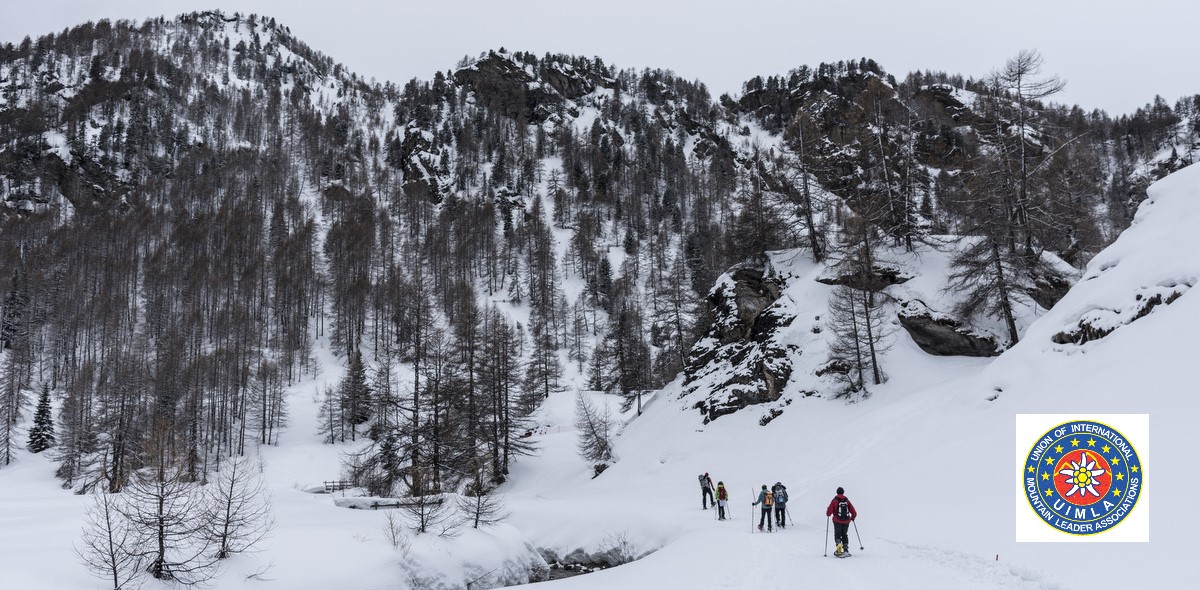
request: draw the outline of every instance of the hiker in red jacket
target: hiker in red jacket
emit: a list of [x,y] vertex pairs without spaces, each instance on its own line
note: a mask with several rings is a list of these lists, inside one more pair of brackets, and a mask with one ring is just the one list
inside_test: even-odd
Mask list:
[[839,557],[844,554],[849,555],[848,546],[849,548],[848,532],[849,524],[856,518],[857,514],[853,505],[845,495],[843,487],[838,487],[835,496],[831,501],[827,509],[827,517],[832,516],[836,546],[834,554]]

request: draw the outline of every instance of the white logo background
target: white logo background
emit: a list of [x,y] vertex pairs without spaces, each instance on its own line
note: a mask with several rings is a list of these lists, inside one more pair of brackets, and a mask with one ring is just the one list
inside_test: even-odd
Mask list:
[[[1015,541],[1021,542],[1150,542],[1150,500],[1152,485],[1155,479],[1150,456],[1149,414],[1015,414],[1015,463],[1013,469],[1015,500]],[[1145,474],[1138,501],[1132,511],[1116,526],[1101,533],[1089,535],[1074,535],[1057,530],[1041,519],[1031,507],[1027,497],[1021,472],[1032,447],[1048,431],[1059,425],[1076,420],[1089,420],[1105,424],[1120,432],[1136,450]]]

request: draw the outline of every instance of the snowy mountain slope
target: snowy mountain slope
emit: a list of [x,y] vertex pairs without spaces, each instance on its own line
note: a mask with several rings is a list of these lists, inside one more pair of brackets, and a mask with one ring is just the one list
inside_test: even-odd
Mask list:
[[[702,426],[663,403],[629,426],[618,447],[623,459],[597,480],[584,483],[571,496],[603,515],[609,531],[626,529],[647,550],[667,540],[666,547],[635,564],[560,584],[580,588],[669,584],[698,587],[787,587],[834,584],[850,587],[1053,587],[1078,588],[1171,587],[1186,573],[1191,535],[1200,520],[1187,506],[1187,493],[1200,485],[1200,475],[1188,467],[1194,411],[1192,368],[1198,350],[1191,335],[1200,329],[1200,306],[1187,294],[1101,339],[1081,346],[1054,344],[1053,336],[1097,306],[1123,309],[1139,289],[1164,283],[1184,284],[1200,273],[1196,227],[1200,227],[1200,166],[1192,166],[1155,184],[1134,225],[1098,257],[1086,276],[1062,301],[1030,327],[1025,339],[994,361],[964,359],[937,362],[904,342],[896,350],[902,370],[872,398],[852,406],[799,399],[804,411],[788,411],[763,429],[745,412]],[[1016,475],[1012,458],[1014,413],[1150,413],[1155,469],[1146,482],[1154,497],[1150,544],[1015,544],[1012,505]],[[844,485],[859,509],[865,550],[847,562],[821,559],[823,508],[837,485]],[[747,526],[749,496],[760,483],[788,483],[795,528],[771,536],[751,534]],[[733,497],[733,522],[715,523],[696,507],[695,473],[706,471],[726,483]],[[1081,581],[1077,566],[1081,565],[1104,573]],[[552,529],[574,529],[568,517],[558,517]]]

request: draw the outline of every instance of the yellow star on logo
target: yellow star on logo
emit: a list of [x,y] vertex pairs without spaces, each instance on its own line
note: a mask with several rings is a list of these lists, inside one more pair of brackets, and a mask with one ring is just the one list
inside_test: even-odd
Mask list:
[[1049,480],[1049,475],[1045,473],[1042,473],[1041,476],[1043,480]]
[[1055,447],[1056,452],[1061,453],[1063,452],[1063,447],[1060,445],[1059,445]]
[[1033,473],[1035,470],[1035,468],[1033,466],[1030,466],[1026,468],[1029,473]]
[[1095,439],[1090,439],[1086,442],[1088,442],[1088,446],[1091,447],[1095,445]]
[[1106,453],[1109,452],[1110,448],[1108,445],[1106,445],[1102,447],[1102,452]]
[[1077,439],[1073,439],[1070,441],[1073,447],[1077,447],[1079,443],[1079,442]]
[[1137,473],[1139,470],[1138,466],[1134,465],[1136,466],[1134,466],[1130,468],[1132,472]]
[[1113,490],[1113,495],[1116,497],[1120,497],[1121,495],[1120,490]]
[[1120,464],[1120,459],[1116,457],[1114,457],[1111,464],[1114,466],[1116,466]]
[[1124,478],[1124,474],[1122,473],[1119,473],[1115,474],[1115,479],[1119,481],[1123,480]]
[[1045,496],[1048,497],[1052,496],[1053,494],[1052,490],[1048,489],[1045,492]]

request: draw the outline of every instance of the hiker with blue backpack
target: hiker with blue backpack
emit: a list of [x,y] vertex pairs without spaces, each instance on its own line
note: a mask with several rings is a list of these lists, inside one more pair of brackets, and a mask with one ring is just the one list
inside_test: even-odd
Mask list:
[[774,501],[774,515],[775,523],[781,530],[786,528],[787,513],[786,505],[788,498],[786,486],[777,481],[771,489]]
[[707,472],[699,476],[699,481],[702,493],[702,509],[707,510],[709,503],[716,505],[713,494],[713,482],[708,473]]

